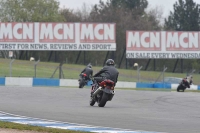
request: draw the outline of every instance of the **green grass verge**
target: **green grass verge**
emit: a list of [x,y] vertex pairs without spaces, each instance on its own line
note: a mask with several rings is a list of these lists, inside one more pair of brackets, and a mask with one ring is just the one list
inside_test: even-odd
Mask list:
[[22,131],[22,130],[35,131],[39,132],[54,133],[90,133],[88,132],[73,131],[71,130],[57,129],[53,128],[48,128],[36,126],[27,125],[14,123],[10,122],[6,122],[0,121],[0,128],[7,129],[14,129]]

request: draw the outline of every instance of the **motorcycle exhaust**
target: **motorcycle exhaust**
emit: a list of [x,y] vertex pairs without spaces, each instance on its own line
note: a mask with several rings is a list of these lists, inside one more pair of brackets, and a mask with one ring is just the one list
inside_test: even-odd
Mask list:
[[115,93],[114,89],[111,93],[114,95]]
[[96,96],[102,89],[102,87],[99,87],[93,94],[93,96]]

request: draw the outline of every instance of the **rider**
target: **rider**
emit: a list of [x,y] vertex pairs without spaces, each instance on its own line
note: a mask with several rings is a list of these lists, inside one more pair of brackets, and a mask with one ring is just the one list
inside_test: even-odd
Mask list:
[[193,84],[192,75],[191,75],[189,76],[188,76],[184,78],[182,79],[184,80],[182,80],[186,87],[189,88],[191,87],[189,86]]
[[93,74],[92,66],[93,65],[89,64],[86,66],[87,67],[83,69],[80,75],[80,77],[82,73],[84,73],[88,76],[86,76],[86,80],[90,80],[90,78],[91,78]]
[[[113,59],[108,59],[106,62],[106,66],[105,66],[97,73],[92,77],[103,77],[102,80],[104,79],[108,79],[112,80],[115,84],[115,86],[118,80],[118,76],[119,72],[118,71],[115,67],[115,63]],[[92,92],[94,91],[93,89]]]
[[193,79],[192,75],[191,75],[187,77],[187,79],[190,85],[194,84],[193,83]]

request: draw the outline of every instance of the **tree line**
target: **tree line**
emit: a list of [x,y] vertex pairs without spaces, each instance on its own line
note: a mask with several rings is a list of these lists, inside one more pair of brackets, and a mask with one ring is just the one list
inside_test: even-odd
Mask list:
[[[28,60],[32,56],[43,61],[49,61],[60,62],[65,61],[69,63],[85,64],[90,63],[94,65],[103,65],[106,58],[110,58],[114,59],[118,66],[122,68],[132,68],[134,63],[138,63],[145,67],[149,62],[149,66],[146,70],[162,70],[164,65],[168,65],[168,71],[172,71],[176,63],[177,65],[177,73],[182,66],[185,69],[200,69],[200,59],[186,60],[181,60],[178,64],[178,60],[172,59],[168,60],[160,59],[155,60],[141,59],[126,59],[124,53],[126,49],[126,30],[151,31],[160,31],[164,30],[179,31],[200,31],[200,5],[192,0],[177,0],[173,6],[174,10],[170,12],[169,16],[163,18],[163,14],[162,7],[158,7],[148,8],[149,3],[148,0],[108,0],[105,2],[100,0],[98,4],[93,5],[89,5],[83,4],[82,8],[75,10],[68,7],[60,7],[59,1],[55,0],[0,0],[0,18],[1,22],[107,22],[111,22],[116,23],[116,38],[117,50],[113,52],[104,52],[88,51],[84,52],[78,51],[64,51],[60,52],[54,51],[15,51],[15,57],[18,59]],[[5,53],[5,50],[0,52]]]

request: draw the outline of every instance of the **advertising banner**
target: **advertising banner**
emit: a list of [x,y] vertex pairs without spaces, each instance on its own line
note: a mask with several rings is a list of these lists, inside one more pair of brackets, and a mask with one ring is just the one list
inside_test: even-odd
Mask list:
[[184,32],[168,31],[163,31],[159,32],[155,31],[127,31],[126,34],[126,58],[133,58],[154,59],[183,59],[191,59],[200,58],[200,32],[188,32],[182,31]]
[[88,51],[116,51],[116,25],[113,23],[44,23],[40,23],[0,23],[0,50],[37,50],[37,51],[41,50],[46,51],[46,50],[55,51],[81,51],[79,50]]

